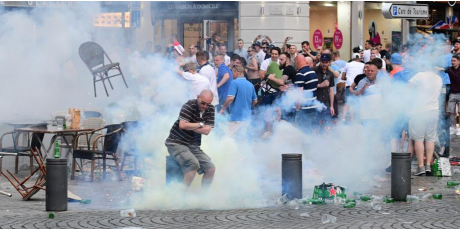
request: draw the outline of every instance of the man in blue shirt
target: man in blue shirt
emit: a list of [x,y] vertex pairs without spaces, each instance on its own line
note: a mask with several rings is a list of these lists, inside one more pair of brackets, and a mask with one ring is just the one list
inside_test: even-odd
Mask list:
[[244,68],[239,65],[234,65],[232,68],[233,80],[230,87],[226,100],[219,112],[219,114],[223,114],[229,106],[230,121],[229,126],[230,136],[234,136],[237,132],[242,133],[246,133],[246,130],[249,125],[249,121],[251,117],[251,109],[257,102],[257,96],[255,92],[254,86],[244,77]]
[[219,98],[219,105],[216,106],[217,110],[220,110],[226,99],[229,88],[232,81],[232,73],[229,68],[225,65],[224,60],[225,62],[225,56],[221,54],[214,56],[215,67],[216,65],[217,71],[217,86]]

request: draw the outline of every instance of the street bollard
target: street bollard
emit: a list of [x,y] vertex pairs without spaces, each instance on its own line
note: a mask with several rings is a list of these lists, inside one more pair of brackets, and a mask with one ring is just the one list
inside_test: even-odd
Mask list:
[[67,204],[68,198],[67,194],[68,190],[67,175],[67,159],[63,158],[64,159],[52,158],[47,158],[46,161],[46,211],[67,211]]
[[287,198],[291,200],[295,198],[298,199],[302,199],[302,154],[282,154],[282,195],[286,194]]
[[394,153],[393,151],[391,161],[392,168],[391,175],[391,198],[397,201],[401,201],[405,199],[407,195],[411,195],[411,158],[410,153]]
[[184,175],[180,165],[177,161],[169,156],[166,156],[166,184],[168,185],[172,182],[182,182],[183,180]]

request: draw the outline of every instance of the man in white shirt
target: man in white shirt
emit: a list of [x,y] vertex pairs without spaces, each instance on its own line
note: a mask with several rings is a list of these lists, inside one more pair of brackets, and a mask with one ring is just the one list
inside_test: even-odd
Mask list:
[[[268,67],[272,61],[275,62],[277,62],[279,65],[279,56],[281,52],[281,50],[279,47],[275,47],[272,49],[272,53],[271,58],[267,59],[263,61],[260,67],[259,75],[260,79],[264,79],[265,75],[267,71]],[[273,55],[274,54],[276,55]]]
[[237,46],[238,44],[238,50],[237,48],[234,52],[234,54],[238,54],[239,56],[243,58],[247,61],[248,59],[248,54],[247,49],[243,47],[244,45],[244,41],[242,39],[238,39]]
[[225,60],[224,62],[226,66],[229,66],[230,62],[230,58],[227,54],[227,49],[225,45],[221,45],[220,48],[220,49],[219,53],[223,55],[224,55],[224,60]]
[[[354,95],[350,93],[350,88],[354,81],[357,75],[359,75],[363,73],[364,67],[365,65],[360,61],[362,60],[358,57],[360,56],[355,56],[351,62],[345,64],[345,68],[343,70],[342,76],[342,80],[345,80],[345,104],[343,107],[343,111],[342,120],[346,119],[350,105],[350,99],[351,101]],[[353,113],[350,114],[353,116]]]
[[196,49],[195,45],[191,45],[188,47],[188,51],[189,55],[186,59],[186,61],[191,62],[197,65],[196,56],[197,49]]
[[370,61],[371,61],[371,49],[374,45],[373,41],[369,40],[367,40],[364,45],[365,51],[364,49],[363,56],[363,61],[366,63]]
[[[409,136],[414,142],[414,146],[418,164],[418,168],[414,175],[419,176],[427,173],[431,175],[431,164],[433,157],[435,145],[434,143],[437,139],[437,126],[439,114],[439,99],[442,89],[442,79],[434,72],[435,70],[422,69],[421,71],[412,77],[409,81],[409,87],[414,90],[412,91],[413,95],[412,110],[409,121]],[[426,152],[426,167],[424,164],[424,156]],[[422,68],[426,66],[421,66],[418,68]]]
[[371,61],[376,58],[381,59],[382,61],[382,71],[386,71],[386,65],[385,61],[381,58],[380,54],[377,48],[371,48],[371,58],[370,62]]
[[255,50],[255,55],[257,58],[259,64],[261,64],[265,59],[266,54],[261,48],[261,44],[259,42],[255,42],[253,45],[253,47]]
[[210,83],[209,85],[209,89],[213,94],[214,98],[211,104],[215,105],[219,104],[219,100],[217,88],[217,80],[216,73],[213,67],[207,60],[205,52],[201,51],[196,54],[197,60],[199,66],[198,70],[200,74],[204,76],[208,79]]
[[203,90],[209,90],[210,82],[208,78],[198,73],[197,72],[197,68],[195,64],[191,62],[189,62],[184,65],[184,69],[183,73],[180,69],[177,69],[177,72],[181,77],[190,82],[189,88],[190,88],[189,92],[190,92],[189,98],[192,99],[196,98]]

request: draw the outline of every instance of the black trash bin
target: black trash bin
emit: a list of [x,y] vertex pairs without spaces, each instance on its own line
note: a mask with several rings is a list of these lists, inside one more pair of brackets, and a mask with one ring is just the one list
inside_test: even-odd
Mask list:
[[391,196],[394,200],[399,201],[406,199],[406,196],[411,194],[411,158],[410,153],[392,153],[391,164],[392,168],[391,175]]
[[67,165],[67,159],[47,158],[46,161],[46,211],[67,211],[68,206],[67,205],[68,198],[67,193],[68,189],[67,176],[68,178]]
[[301,199],[302,197],[302,154],[282,154],[282,195],[287,194],[287,199],[294,199],[292,198]]

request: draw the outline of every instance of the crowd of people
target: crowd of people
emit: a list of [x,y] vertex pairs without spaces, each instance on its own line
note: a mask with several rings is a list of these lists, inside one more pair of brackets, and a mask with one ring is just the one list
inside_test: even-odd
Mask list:
[[[392,152],[406,151],[417,157],[418,168],[414,175],[431,174],[431,166],[435,145],[439,138],[439,122],[444,115],[450,115],[452,122],[451,134],[460,135],[460,129],[455,122],[460,98],[460,37],[452,42],[443,38],[441,43],[436,43],[433,35],[422,37],[400,47],[400,51],[391,50],[392,44],[375,44],[370,39],[365,42],[364,49],[360,46],[353,49],[352,59],[343,61],[339,51],[321,47],[314,47],[315,52],[308,41],[302,41],[300,50],[293,44],[287,44],[291,38],[287,37],[279,47],[267,36],[258,35],[249,47],[244,47],[243,39],[238,39],[236,51],[228,52],[226,44],[221,42],[218,34],[214,34],[211,39],[203,38],[199,47],[207,47],[199,51],[196,45],[189,45],[188,54],[173,35],[171,39],[173,46],[171,54],[178,64],[178,74],[184,79],[190,82],[190,101],[184,105],[166,143],[170,149],[172,144],[199,145],[201,134],[209,134],[202,129],[214,125],[214,116],[228,114],[228,126],[230,136],[247,137],[249,132],[263,138],[270,137],[272,126],[279,122],[290,122],[307,134],[318,135],[325,134],[339,123],[358,123],[370,131],[387,131],[388,141]],[[401,94],[399,99],[412,104],[409,106],[395,105],[391,108],[402,110],[393,115],[390,126],[382,128],[382,120],[388,111],[386,94],[394,96],[402,91],[408,91],[410,95]],[[438,60],[429,60],[430,64],[418,63],[417,57],[424,56],[428,58],[433,56],[430,52],[440,53]],[[197,157],[194,163],[180,164],[186,167],[193,165],[193,171],[200,167],[202,161]],[[205,158],[203,162],[214,174],[214,166]],[[254,123],[263,123],[262,128],[255,128]],[[171,157],[177,155],[177,150],[170,150]],[[343,109],[339,109],[338,103],[343,101]],[[183,124],[198,119],[195,124]],[[255,129],[248,132],[251,124]],[[403,144],[408,139],[407,149]],[[386,170],[391,171],[391,164]],[[190,168],[183,171],[190,172]]]

